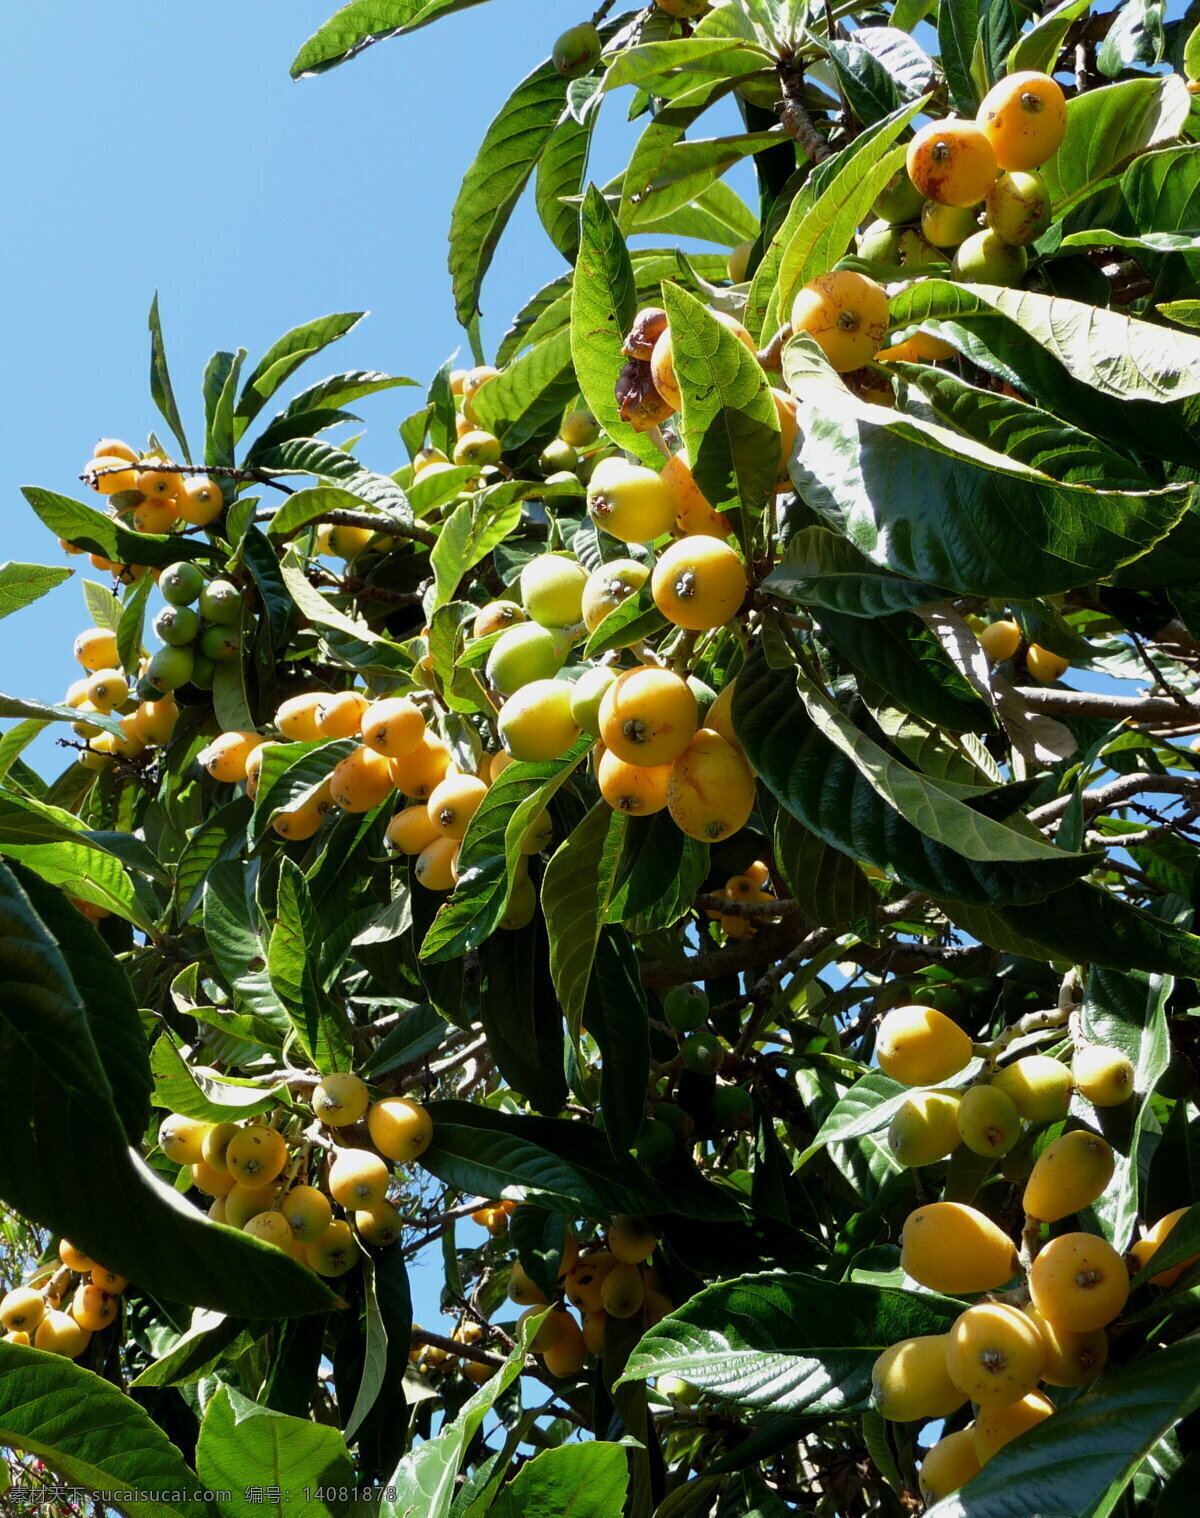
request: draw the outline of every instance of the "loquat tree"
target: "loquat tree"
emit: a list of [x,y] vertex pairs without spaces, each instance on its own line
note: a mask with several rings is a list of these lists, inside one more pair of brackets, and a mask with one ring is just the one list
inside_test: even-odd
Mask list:
[[[1082,1515],[1183,1513],[1200,1462],[1199,936],[1200,734],[1200,28],[1144,0],[1113,9],[957,0],[659,0],[576,19],[506,101],[464,177],[448,236],[454,302],[472,362],[440,369],[398,429],[408,457],[382,475],[327,438],[368,395],[393,400],[412,380],[373,371],[333,374],[280,401],[295,372],[359,321],[336,314],[290,330],[246,374],[243,352],[216,352],[203,375],[203,442],[193,453],[152,306],[151,396],[164,425],[138,445],[102,438],[69,494],[30,485],[25,499],[67,556],[90,555],[77,679],[59,701],[0,700],[0,1094],[0,1438],[19,1484],[55,1480],[122,1514],[371,1513],[391,1518],[685,1518]],[[515,204],[527,189],[566,268],[483,350],[479,294]],[[301,48],[292,72],[310,76],[478,0],[351,0]],[[626,169],[601,185],[586,170],[598,113],[627,105],[639,133]],[[4,616],[76,573],[71,565],[4,567]],[[447,1333],[414,1323],[408,1269],[435,1266]],[[21,756],[49,728],[74,752],[61,775],[45,779]],[[754,206],[724,176],[753,171]]]

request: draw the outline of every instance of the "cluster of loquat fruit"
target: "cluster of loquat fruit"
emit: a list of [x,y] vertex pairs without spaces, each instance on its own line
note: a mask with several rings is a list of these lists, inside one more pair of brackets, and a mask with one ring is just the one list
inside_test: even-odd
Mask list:
[[[1048,188],[1037,170],[1055,154],[1066,131],[1066,102],[1061,87],[1045,73],[1024,70],[1001,81],[986,95],[974,120],[950,118],[921,127],[908,144],[905,169],[894,176],[875,201],[876,220],[859,235],[857,254],[870,262],[916,270],[952,258],[951,277],[962,282],[1007,286],[1018,285],[1028,269],[1027,247],[1049,226],[1051,209]],[[854,269],[836,269],[812,280],[795,295],[791,315],[792,330],[808,332],[838,374],[854,375],[853,388],[878,404],[895,404],[890,383],[860,372],[873,361],[937,362],[954,356],[955,348],[941,339],[923,331],[887,347],[888,298],[883,286]],[[730,275],[744,275],[748,250],[737,249],[738,265]]]
[[86,1349],[94,1333],[105,1330],[117,1317],[118,1299],[128,1283],[64,1239],[57,1246],[61,1268],[43,1272],[42,1284],[17,1286],[0,1298],[0,1322],[5,1342],[28,1346],[76,1360]]
[[[78,755],[79,764],[91,770],[105,770],[117,760],[136,760],[150,748],[166,745],[173,734],[179,713],[173,694],[160,697],[153,691],[150,699],[139,699],[121,668],[115,632],[95,626],[82,631],[74,641],[74,655],[87,673],[68,687],[62,702],[79,713],[72,730],[86,742]],[[120,737],[88,719],[94,714],[120,716]]]
[[311,1109],[318,1122],[306,1129],[304,1115],[281,1113],[263,1121],[209,1123],[170,1113],[159,1127],[158,1144],[167,1161],[189,1168],[192,1185],[211,1199],[209,1217],[279,1248],[324,1277],[337,1277],[349,1270],[357,1260],[355,1237],[370,1248],[393,1244],[402,1232],[403,1216],[389,1198],[395,1163],[418,1159],[430,1145],[433,1129],[428,1112],[417,1102],[395,1095],[373,1100],[365,1082],[349,1071],[325,1075],[314,1088]]
[[[1100,1133],[1079,1126],[1046,1143],[1031,1164],[1019,1163],[1001,1172],[1023,1186],[1024,1231],[1021,1255],[1007,1233],[981,1209],[963,1202],[937,1201],[919,1207],[905,1220],[900,1263],[906,1275],[924,1287],[955,1296],[984,1294],[943,1333],[904,1340],[883,1351],[873,1369],[873,1398],[884,1418],[904,1422],[951,1418],[970,1400],[977,1410],[971,1425],[945,1434],[925,1455],[919,1475],[922,1494],[931,1504],[963,1485],[1005,1444],[1054,1413],[1056,1405],[1040,1387],[1081,1387],[1100,1373],[1109,1358],[1107,1329],[1125,1308],[1131,1275],[1151,1261],[1186,1208],[1158,1221],[1132,1249],[1128,1263],[1106,1239],[1082,1230],[1059,1232],[1042,1244],[1041,1232],[1089,1208],[1102,1196],[1115,1171],[1114,1151]],[[893,1009],[880,1021],[876,1048],[881,1070],[913,1090],[895,1114],[888,1132],[889,1147],[901,1165],[918,1168],[948,1157],[960,1145],[985,1158],[1006,1160],[1023,1140],[1023,1125],[1060,1124],[1067,1118],[1073,1092],[1100,1108],[1116,1107],[1134,1095],[1135,1069],[1121,1051],[1095,1043],[1079,1043],[1070,1066],[1048,1055],[1030,1053],[996,1069],[994,1047],[987,1049],[981,1077],[962,1091],[937,1088],[967,1067],[976,1051],[964,1030],[934,1008],[915,1006]],[[1152,1278],[1160,1287],[1172,1284],[1185,1267],[1181,1265]]]
[[[1004,663],[1016,655],[1023,641],[1020,625],[1012,618],[998,618],[989,622],[973,614],[966,619],[976,633],[986,656],[993,665]],[[1062,678],[1070,665],[1066,658],[1030,641],[1026,646],[1024,656],[1025,667],[1030,676],[1042,683],[1051,684]]]
[[[616,1215],[603,1235],[581,1245],[569,1231],[557,1274],[557,1290],[552,1304],[538,1284],[526,1273],[518,1259],[513,1261],[507,1289],[509,1299],[525,1309],[519,1322],[538,1316],[550,1304],[553,1308],[533,1339],[531,1347],[551,1374],[560,1377],[574,1376],[582,1369],[588,1354],[603,1358],[607,1319],[639,1319],[649,1329],[674,1309],[674,1305],[663,1291],[659,1272],[649,1263],[658,1245],[654,1230],[642,1219]],[[579,1315],[578,1322],[568,1309],[573,1307]]]
[[[890,181],[874,205],[878,219],[861,234],[858,251],[861,257],[886,264],[922,267],[952,255],[951,277],[966,282],[1000,285],[1017,285],[1027,270],[1027,248],[1050,224],[1050,195],[1038,171],[1056,152],[1066,131],[1066,101],[1061,87],[1047,74],[1024,70],[1000,81],[984,98],[975,120],[951,119],[934,122],[918,131],[909,144],[905,171]],[[946,357],[946,353],[901,353],[889,350],[882,357]]]
[[[658,1271],[649,1263],[658,1245],[654,1231],[641,1219],[615,1215],[606,1231],[581,1245],[572,1230],[568,1230],[556,1277],[556,1292],[551,1300],[515,1258],[508,1269],[507,1299],[524,1309],[516,1328],[552,1308],[529,1346],[550,1374],[564,1379],[582,1371],[589,1354],[602,1359],[607,1318],[638,1319],[650,1328],[674,1308],[664,1291]],[[495,1374],[495,1366],[458,1357],[448,1348],[431,1344],[415,1344],[408,1359],[422,1375],[434,1375],[456,1365],[467,1378],[480,1384]],[[521,1204],[508,1200],[483,1205],[470,1215],[496,1238],[507,1232],[510,1216]],[[489,1335],[485,1324],[465,1318],[450,1335],[457,1344],[478,1345]]]

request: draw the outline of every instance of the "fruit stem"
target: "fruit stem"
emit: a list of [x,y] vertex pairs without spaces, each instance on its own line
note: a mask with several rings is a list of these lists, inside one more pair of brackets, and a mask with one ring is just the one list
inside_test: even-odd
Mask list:
[[1022,1230],[1019,1256],[1022,1268],[1027,1275],[1040,1249],[1042,1223],[1026,1214]]

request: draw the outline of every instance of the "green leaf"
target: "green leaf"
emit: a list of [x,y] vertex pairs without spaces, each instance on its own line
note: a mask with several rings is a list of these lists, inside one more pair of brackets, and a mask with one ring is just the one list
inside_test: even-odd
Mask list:
[[275,920],[270,937],[267,956],[267,969],[272,987],[293,1024],[301,1046],[320,1074],[352,1069],[353,1051],[345,1013],[321,986],[319,955],[323,936],[303,873],[291,859],[285,856],[280,861]]
[[1094,967],[1086,978],[1084,1002],[1080,1012],[1080,1029],[1086,1038],[1127,1055],[1135,1069],[1135,1095],[1116,1108],[1095,1109],[1101,1131],[1112,1147],[1116,1158],[1115,1174],[1093,1209],[1104,1234],[1119,1252],[1128,1249],[1140,1210],[1143,1184],[1160,1128],[1151,1108],[1152,1095],[1169,1062],[1171,1053],[1166,1007],[1175,982],[1169,976],[1139,974],[1121,975],[1102,967]]
[[862,677],[879,687],[907,711],[931,723],[955,732],[991,733],[998,729],[991,707],[958,670],[936,636],[912,612],[899,613],[870,620],[824,610],[817,615],[823,633],[843,657]]
[[521,493],[499,486],[494,490],[485,490],[457,507],[442,527],[429,557],[429,564],[434,572],[434,600],[426,608],[426,615],[431,616],[437,608],[453,598],[463,575],[492,553],[493,548],[513,531],[520,519]]
[[827,272],[847,250],[859,222],[865,217],[880,190],[903,161],[904,149],[893,145],[920,108],[921,102],[914,102],[872,126],[814,170],[789,207],[786,218],[770,240],[752,281],[743,320],[752,336],[764,342],[788,319],[795,290],[818,274]]
[[453,1419],[444,1424],[438,1435],[414,1447],[402,1460],[386,1485],[396,1491],[394,1497],[385,1497],[379,1508],[381,1518],[447,1518],[455,1491],[455,1480],[471,1443],[495,1403],[522,1373],[529,1344],[541,1319],[537,1317],[523,1323],[516,1346],[493,1377],[477,1389]]
[[866,877],[855,861],[812,833],[787,811],[780,809],[777,814],[775,828],[776,857],[793,897],[804,916],[824,926],[843,928],[862,922],[870,917],[876,898]]
[[154,584],[153,578],[147,574],[134,587],[125,605],[117,630],[117,648],[121,666],[131,678],[131,685],[136,675],[143,652],[143,639],[145,608]]
[[1037,907],[1021,903],[994,907],[943,898],[940,902],[950,919],[978,940],[1002,951],[1072,963],[1089,963],[1120,971],[1138,970],[1195,979],[1200,973],[1200,937],[1165,923],[1092,882],[1082,881],[1055,893]]
[[643,187],[625,175],[619,224],[628,235],[660,226],[675,213],[707,197],[730,193],[730,188],[720,177],[741,160],[779,144],[783,130],[777,126],[763,132],[747,132],[725,137],[679,141],[663,146],[651,183]]
[[579,237],[579,221],[577,201],[582,192],[592,133],[597,117],[597,112],[590,112],[582,123],[569,113],[558,123],[538,162],[535,201],[539,217],[552,243],[568,261],[573,261],[578,251]]
[[7,561],[0,565],[0,619],[37,601],[72,575],[73,571],[68,568]]
[[479,948],[479,963],[482,981],[478,1015],[490,1052],[505,1083],[525,1099],[534,1110],[553,1115],[561,1110],[568,1094],[565,1070],[563,1018],[549,974],[544,930],[537,920],[521,930],[494,932]]
[[257,442],[247,456],[246,463],[270,472],[295,471],[337,481],[356,501],[356,509],[361,511],[363,503],[381,512],[380,531],[386,530],[388,516],[407,524],[413,520],[407,496],[391,477],[371,472],[353,455],[318,439],[299,437],[260,450]]
[[503,1486],[488,1512],[494,1518],[525,1518],[536,1513],[541,1518],[621,1518],[628,1480],[628,1460],[626,1448],[619,1444],[594,1441],[583,1444],[568,1445],[542,1453],[521,1467],[514,1479]]
[[846,539],[826,529],[812,526],[792,535],[782,557],[762,583],[763,591],[801,604],[817,606],[849,616],[874,619],[945,599],[945,591],[934,585],[896,575],[873,564]]
[[309,582],[298,555],[290,549],[280,564],[280,574],[290,596],[303,617],[321,630],[321,637],[333,657],[346,664],[367,671],[378,671],[389,674],[412,668],[412,661],[401,646],[373,632],[366,622],[341,611]]
[[377,371],[348,371],[318,382],[296,396],[285,409],[283,415],[296,416],[322,408],[335,408],[349,404],[365,396],[401,386],[413,386],[417,382],[404,376],[390,376]]
[[910,578],[941,585],[957,594],[1027,599],[1077,587],[1141,556],[1184,515],[1191,487],[1139,492],[1104,490],[1057,481],[942,426],[870,405],[849,394],[820,358],[808,336],[791,340],[784,352],[785,375],[798,400],[801,441],[792,459],[791,474],[804,499],[873,562]]
[[613,391],[623,363],[621,345],[637,311],[637,298],[633,266],[617,221],[600,190],[589,184],[580,209],[580,244],[571,292],[570,323],[571,354],[577,382],[588,406],[613,440],[649,465],[662,460],[654,442],[621,420]]
[[1113,78],[1127,68],[1140,64],[1154,66],[1162,62],[1165,45],[1163,0],[1128,0],[1120,9],[1097,51],[1096,66],[1099,72]]
[[205,430],[204,460],[207,466],[229,466],[233,464],[236,439],[234,413],[234,397],[246,351],[240,348],[236,354],[221,351],[214,354],[206,368],[203,381],[206,425]]
[[194,1382],[220,1359],[245,1330],[242,1321],[197,1308],[193,1313],[189,1329],[178,1337],[171,1349],[149,1364],[129,1382],[130,1388],[171,1386]]
[[[305,323],[287,332],[272,345],[248,377],[237,401],[233,424],[233,441],[237,441],[268,400],[305,360],[347,334],[360,322],[364,312],[334,314]],[[354,396],[342,395],[335,402],[323,397],[325,405],[340,405]]]
[[625,48],[615,55],[605,74],[602,85],[604,93],[628,84],[648,86],[652,83],[654,94],[670,99],[692,89],[702,76],[734,79],[774,67],[775,61],[763,46],[751,46],[741,37],[693,37],[644,43]]
[[747,1276],[705,1288],[642,1337],[623,1372],[622,1382],[663,1374],[679,1375],[707,1393],[740,1408],[844,1416],[869,1404],[872,1365],[883,1349],[904,1338],[945,1332],[961,1310],[961,1304],[938,1296],[791,1274]]
[[[271,1319],[326,1309],[332,1300],[328,1289],[280,1250],[210,1221],[155,1174],[130,1147],[82,1002],[60,951],[10,872],[0,865],[0,976],[7,988],[0,1006],[0,1197],[22,1216],[65,1237],[148,1292],[175,1302],[209,1306],[233,1315]],[[83,1151],[77,1142],[80,1131],[89,1136]]]
[[377,1078],[402,1065],[417,1061],[439,1047],[446,1032],[447,1024],[431,1005],[423,1003],[412,1007],[375,1047],[368,1059],[358,1067],[359,1073],[367,1080]]
[[19,756],[30,743],[51,724],[45,721],[30,719],[17,724],[0,737],[0,784],[5,781],[15,766],[19,765]]
[[567,1221],[561,1212],[552,1211],[535,1202],[526,1202],[514,1209],[509,1222],[508,1237],[524,1270],[540,1287],[547,1301],[552,1301],[557,1293],[558,1275],[567,1239]]
[[947,78],[951,102],[960,114],[973,118],[979,101],[971,66],[981,23],[979,0],[940,0],[937,18],[937,28],[942,66]]
[[1132,79],[1076,95],[1067,104],[1067,132],[1057,152],[1040,169],[1050,194],[1056,218],[1081,201],[1138,154],[1178,136],[1190,111],[1190,98],[1183,82],[1176,74],[1158,78]]
[[115,562],[162,568],[181,560],[211,559],[219,552],[210,542],[174,534],[156,535],[134,532],[106,515],[72,499],[35,487],[22,487],[22,493],[42,522],[57,536],[88,552],[99,554]]
[[273,744],[264,753],[253,811],[247,829],[247,844],[253,848],[266,833],[276,812],[295,809],[327,780],[336,764],[353,752],[358,745],[351,738],[300,743]]
[[1090,434],[1101,434],[1112,446],[1200,465],[1200,452],[1193,439],[1197,406],[1190,367],[1200,359],[1200,339],[1098,308],[1059,298],[982,286],[964,286],[940,279],[923,279],[898,292],[890,301],[892,323],[905,330],[933,319],[939,331],[972,361]]
[[578,1032],[598,941],[615,893],[627,820],[601,800],[556,851],[546,869],[541,886],[541,901],[549,936],[550,969],[556,991],[573,1038]]
[[1155,1347],[1146,1358],[1110,1373],[1055,1415],[999,1451],[965,1487],[927,1510],[931,1518],[1008,1518],[1015,1513],[1108,1513],[1156,1443],[1200,1405],[1200,1336],[1194,1335],[1164,1348]]
[[517,86],[490,125],[473,163],[467,170],[451,215],[449,264],[458,321],[467,327],[479,314],[478,302],[483,279],[504,229],[563,112],[567,82],[549,60],[538,67]]
[[90,836],[85,823],[70,812],[0,789],[0,854],[15,859],[51,884],[66,887],[71,894],[121,916],[147,931],[150,926],[149,918],[123,865],[101,838]]
[[219,859],[209,870],[205,880],[202,920],[206,940],[220,971],[239,998],[280,1033],[280,1037],[289,1030],[289,1019],[271,984],[266,965],[266,950],[251,914],[247,899],[244,867],[239,858]]
[[1040,407],[1001,393],[972,386],[951,372],[926,364],[895,363],[890,367],[928,400],[935,417],[1000,454],[1061,481],[1111,489],[1119,485],[1134,489],[1145,489],[1151,482],[1141,465],[1089,434],[1066,423]]
[[366,1340],[362,1374],[344,1432],[345,1440],[351,1441],[374,1410],[387,1407],[388,1396],[399,1396],[408,1362],[412,1328],[411,1292],[402,1248],[390,1246],[377,1253],[368,1253],[363,1263]]
[[572,774],[592,744],[582,739],[560,760],[541,762],[517,761],[507,766],[485,796],[470,823],[460,849],[459,864],[460,879],[450,900],[440,907],[421,947],[421,959],[428,964],[444,963],[481,944],[497,928],[515,872],[520,849],[531,822]]
[[478,425],[501,439],[506,449],[515,449],[556,422],[565,406],[578,391],[571,369],[570,333],[564,329],[515,358],[503,371],[484,386],[472,402]]
[[119,627],[124,608],[122,600],[105,586],[85,579],[82,584],[86,606],[96,626],[116,632]]
[[217,663],[214,675],[212,694],[214,715],[221,731],[255,732],[255,722],[249,703],[243,650],[234,659]]
[[606,926],[598,939],[592,976],[584,998],[583,1023],[600,1050],[600,1106],[605,1132],[615,1155],[626,1155],[635,1143],[645,1117],[645,1096],[650,1074],[649,1005],[640,981],[640,962],[626,931]]
[[1007,60],[1007,69],[1010,74],[1026,70],[1049,72],[1056,61],[1066,36],[1073,22],[1087,13],[1091,6],[1091,0],[1063,0],[1060,4],[1045,13],[1021,37],[1011,50]]
[[442,1181],[469,1195],[501,1196],[507,1186],[527,1187],[543,1205],[570,1215],[606,1216],[616,1212],[648,1217],[667,1210],[686,1217],[731,1221],[741,1216],[731,1192],[703,1182],[687,1187],[674,1183],[667,1194],[628,1156],[615,1156],[602,1132],[584,1122],[512,1115],[463,1101],[443,1100],[429,1103],[434,1139],[419,1163]]
[[911,1094],[911,1090],[877,1070],[870,1070],[841,1095],[832,1109],[828,1112],[812,1140],[796,1160],[794,1170],[800,1171],[812,1157],[831,1144],[842,1143],[877,1132],[889,1124],[893,1115]]
[[93,1493],[101,1507],[120,1492],[122,1511],[132,1518],[160,1518],[164,1513],[186,1518],[209,1518],[211,1507],[201,1497],[202,1484],[186,1465],[181,1454],[143,1408],[103,1378],[57,1355],[0,1341],[0,1443],[41,1459],[63,1483]]
[[133,988],[125,969],[96,929],[60,891],[16,863],[11,872],[38,917],[56,943],[84,1009],[85,1016],[111,1088],[113,1103],[129,1144],[139,1144],[149,1121],[153,1080],[147,1054],[146,1039]]
[[985,906],[1001,901],[1039,901],[1068,884],[1088,867],[1091,857],[1058,851],[1031,828],[1023,831],[995,820],[959,799],[960,787],[908,769],[864,733],[797,670],[796,679],[804,699],[797,699],[789,681],[755,652],[738,675],[734,699],[734,725],[755,770],[784,807],[817,836],[856,859],[891,870],[909,886]]
[[288,1102],[286,1087],[265,1087],[261,1082],[231,1078],[203,1066],[189,1064],[181,1052],[178,1040],[166,1029],[155,1042],[150,1052],[150,1067],[153,1072],[156,1105],[168,1111],[209,1123],[238,1122],[252,1116],[269,1112]]
[[636,935],[670,927],[692,909],[694,898],[709,870],[710,847],[681,833],[665,810],[646,818],[629,818],[622,861],[622,880],[609,911],[608,922],[627,924]]
[[[296,490],[272,516],[266,527],[266,537],[279,543],[291,537],[308,525],[317,522],[331,510],[345,510],[363,512],[364,502],[348,490],[334,486],[317,486]],[[387,524],[381,517],[380,525],[381,531]]]
[[[151,336],[150,388],[152,399],[179,443],[184,461],[190,463],[191,456],[173,392],[167,363],[159,313],[158,296],[155,291],[149,314],[149,328]],[[125,562],[151,562],[138,560]]]
[[306,42],[291,65],[292,78],[298,78],[319,73],[343,63],[374,43],[418,29],[443,15],[469,8],[484,0],[350,0]]
[[[354,1475],[345,1441],[337,1428],[280,1413],[251,1401],[229,1385],[219,1385],[206,1405],[196,1448],[197,1471],[208,1490],[232,1491],[233,1499],[221,1499],[223,1515],[271,1513],[280,1518],[325,1518],[343,1506],[336,1499],[332,1508],[317,1492],[353,1488]],[[280,1495],[259,1500],[254,1488],[278,1488]]]
[[663,298],[669,322],[675,373],[682,395],[682,434],[697,487],[716,510],[736,504],[749,518],[756,517],[773,491],[779,471],[780,441],[778,414],[764,372],[754,355],[694,297],[676,285],[664,282]]

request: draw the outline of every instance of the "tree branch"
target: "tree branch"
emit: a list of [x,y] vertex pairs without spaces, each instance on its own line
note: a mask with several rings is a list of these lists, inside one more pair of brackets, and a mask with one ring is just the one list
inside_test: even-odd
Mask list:
[[[1170,775],[1158,775],[1147,772],[1137,772],[1120,776],[1107,784],[1083,792],[1082,801],[1085,814],[1090,815],[1127,801],[1132,796],[1142,792],[1152,792],[1200,798],[1200,778]],[[1027,814],[1029,821],[1038,826],[1043,826],[1061,817],[1070,805],[1072,796],[1061,796]],[[1123,841],[1115,836],[1111,841],[1118,845]]]
[[1189,701],[1182,705],[1169,697],[1117,697],[1088,692],[1022,686],[1015,689],[1030,711],[1048,715],[1074,715],[1084,717],[1108,717],[1140,722],[1151,721],[1169,726],[1200,722],[1200,702]]

